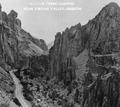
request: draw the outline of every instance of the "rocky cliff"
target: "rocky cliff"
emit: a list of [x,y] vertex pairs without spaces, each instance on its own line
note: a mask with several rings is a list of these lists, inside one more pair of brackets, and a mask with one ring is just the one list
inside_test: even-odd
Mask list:
[[89,35],[89,39],[87,48],[89,49],[90,54],[89,61],[88,66],[89,64],[89,76],[88,73],[85,77],[84,91],[84,95],[83,106],[86,107],[119,107],[119,75],[120,77],[119,72],[119,62],[120,38],[119,33],[120,35],[120,7],[115,3],[110,3],[109,5],[105,6],[97,16],[86,25],[84,27],[84,31]]
[[15,88],[14,83],[12,79],[8,73],[2,68],[0,67],[0,106],[3,106],[1,104],[5,104],[8,105],[14,96],[13,93],[14,95],[14,90]]
[[43,40],[39,40],[31,36],[32,35],[21,28],[21,21],[17,18],[17,14],[13,9],[8,15],[4,12],[1,11],[0,13],[2,18],[1,18],[0,31],[0,45],[1,59],[4,63],[2,64],[6,63],[5,65],[1,65],[4,67],[2,68],[9,69],[4,66],[7,64],[13,67],[22,67],[24,64],[26,67],[29,62],[29,57],[34,56],[39,56],[46,53],[47,55],[47,46]]
[[[82,101],[83,107],[119,107],[119,90],[118,92],[119,84],[116,82],[119,82],[119,69],[116,68],[116,64],[118,68],[119,66],[119,61],[120,39],[120,7],[115,3],[110,3],[102,9],[98,15],[93,19],[89,21],[86,25],[82,26],[79,24],[70,28],[71,29],[67,29],[62,33],[58,33],[56,36],[55,40],[54,45],[50,50],[50,63],[51,73],[50,71],[51,76],[55,76],[58,80],[63,80],[66,84],[66,82],[70,82],[75,79],[78,78],[82,81],[83,99]],[[106,78],[104,79],[101,78],[105,76]],[[114,95],[115,99],[112,98]],[[106,88],[107,92],[105,90]]]
[[62,33],[57,33],[55,39],[54,45],[50,50],[50,61],[51,76],[56,76],[58,80],[62,80],[67,81],[66,78],[68,77],[69,79],[68,81],[72,81],[75,77],[75,63],[74,63],[72,58],[74,57],[72,56],[78,56],[79,54],[83,49],[81,37],[82,37],[81,30],[81,24],[77,24],[79,25],[74,26],[69,29],[68,28]]
[[[40,40],[35,38],[31,36],[31,34],[25,31],[22,27],[20,19],[17,18],[17,12],[16,12],[13,10],[8,14],[2,11],[2,7],[0,5],[0,80],[1,78],[0,86],[0,90],[1,96],[0,94],[0,106],[2,106],[1,104],[9,104],[10,99],[11,100],[14,93],[14,85],[13,81],[10,76],[8,71],[11,69],[17,68],[18,69],[23,69],[28,68],[31,66],[30,59],[33,62],[37,62],[37,58],[33,60],[32,58],[35,56],[38,57],[45,54],[46,56],[48,53],[48,49],[46,44],[44,40],[40,39]],[[35,67],[35,63],[33,64]]]

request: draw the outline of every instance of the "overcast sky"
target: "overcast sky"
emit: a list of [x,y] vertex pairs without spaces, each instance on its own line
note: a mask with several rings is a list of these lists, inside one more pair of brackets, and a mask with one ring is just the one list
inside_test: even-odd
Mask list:
[[[9,13],[9,11],[13,9],[14,10],[18,12],[18,16],[20,20],[21,18],[22,23],[22,27],[28,32],[29,32],[35,37],[43,39],[48,43],[54,40],[55,34],[62,31],[67,27],[69,27],[78,23],[85,24],[91,19],[95,17],[98,13],[104,6],[112,1],[113,1],[119,4],[120,6],[120,0],[0,0],[1,4],[2,4],[3,10]],[[76,5],[73,5],[82,9],[81,10],[71,11],[65,11],[67,10],[61,11],[28,11],[24,9],[27,7],[36,7],[30,4],[45,2],[47,2],[45,1],[52,2],[72,2]]]

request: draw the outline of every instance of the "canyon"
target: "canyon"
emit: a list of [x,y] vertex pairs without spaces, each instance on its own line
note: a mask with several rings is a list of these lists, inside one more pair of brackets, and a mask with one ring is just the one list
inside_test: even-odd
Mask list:
[[[62,32],[58,32],[55,36],[55,40],[53,46],[49,49],[44,40],[39,39],[35,38],[29,33],[22,29],[22,25],[20,20],[17,16],[17,12],[13,10],[8,14],[2,11],[2,6],[0,12],[0,61],[0,78],[5,80],[0,82],[0,103],[1,105],[5,104],[8,105],[12,99],[18,106],[18,101],[22,106],[28,107],[24,101],[28,101],[32,107],[120,107],[120,44],[120,8],[117,3],[112,2],[107,5],[92,19],[88,23],[84,25],[78,24],[69,28],[67,28]],[[16,96],[17,86],[21,91],[21,85],[23,88],[23,93],[19,92],[23,95],[20,98]],[[10,70],[16,69],[18,70],[14,73]],[[21,83],[16,83],[17,80]]]

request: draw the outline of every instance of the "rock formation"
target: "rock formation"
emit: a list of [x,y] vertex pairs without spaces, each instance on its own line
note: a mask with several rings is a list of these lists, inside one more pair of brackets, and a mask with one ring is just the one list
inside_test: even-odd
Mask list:
[[[110,3],[102,9],[98,15],[93,19],[89,21],[86,25],[82,26],[79,24],[69,29],[67,29],[62,33],[58,33],[56,36],[54,44],[50,51],[50,65],[51,73],[50,71],[51,76],[54,76],[59,80],[71,81],[77,77],[81,79],[84,85],[83,86],[83,106],[86,107],[119,107],[119,95],[118,97],[119,92],[117,90],[119,86],[116,81],[119,81],[119,73],[117,74],[118,70],[114,69],[115,70],[111,70],[112,66],[116,66],[115,62],[119,67],[119,58],[120,40],[119,36],[120,32],[120,7],[115,3]],[[107,78],[103,81],[101,76],[107,75],[112,72],[111,76]],[[104,90],[105,86],[108,90],[105,94]],[[71,59],[70,65],[66,66]],[[71,71],[69,71],[69,66],[72,67]],[[113,100],[112,96],[114,96],[116,100]],[[85,87],[90,87],[90,89],[89,90]],[[111,83],[110,81],[115,81],[113,82]],[[102,100],[104,100],[105,98],[106,102]],[[103,82],[107,82],[108,83],[103,83]],[[113,105],[116,103],[116,106]],[[71,79],[71,75],[73,76]],[[84,92],[86,93],[88,94],[84,94]],[[111,93],[115,93],[115,95],[113,94]]]
[[[87,43],[91,46],[88,46],[88,47],[90,51],[91,55],[89,59],[89,71],[90,75],[92,75],[91,81],[88,82],[86,81],[87,79],[85,79],[85,87],[88,87],[83,91],[86,93],[84,97],[83,106],[86,107],[119,107],[119,90],[118,92],[119,86],[119,62],[119,58],[120,40],[119,36],[120,32],[120,7],[115,3],[111,3],[104,7],[98,15],[86,25],[85,24],[84,29],[89,35],[89,40],[91,40]],[[94,76],[97,75],[96,79],[94,81]],[[86,76],[86,78],[90,77],[88,76]],[[87,98],[88,97],[86,95],[91,96]]]
[[[2,7],[0,5],[0,75],[0,79],[5,81],[1,81],[0,86],[0,93],[4,94],[3,96],[8,98],[10,101],[10,98],[8,97],[11,92],[11,95],[14,94],[14,86],[13,81],[10,76],[8,72],[11,69],[17,68],[21,69],[28,68],[30,65],[30,59],[35,56],[41,56],[41,55],[46,53],[47,54],[48,49],[46,44],[43,39],[42,41],[41,39],[39,40],[33,37],[29,33],[22,29],[21,22],[17,17],[18,13],[13,10],[8,14],[2,11]],[[5,99],[0,96],[1,101],[0,99],[0,104],[4,103],[2,101],[1,103],[2,99],[4,102]],[[37,59],[35,59],[36,61],[37,63]],[[6,90],[5,88],[6,86]]]
[[[41,106],[43,105],[43,102],[48,105],[52,103],[52,107],[59,107],[59,105],[63,107],[76,107],[76,105],[84,107],[120,107],[119,99],[120,100],[119,92],[120,70],[120,57],[119,53],[120,47],[120,7],[115,3],[110,3],[102,9],[98,15],[93,19],[89,21],[86,25],[82,26],[80,23],[70,28],[66,28],[66,30],[62,32],[58,32],[55,37],[54,45],[50,49],[48,55],[48,48],[43,40],[39,40],[33,37],[28,33],[22,29],[21,22],[17,17],[17,14],[13,9],[8,15],[4,12],[0,11],[0,58],[0,67],[7,71],[12,68],[20,69],[16,73],[17,76],[21,81],[24,87],[25,97],[31,101],[33,105],[37,104]],[[9,77],[9,75],[6,71],[6,75],[3,77],[9,78],[9,81],[13,82]],[[3,73],[3,70],[0,70],[0,73]],[[12,90],[14,90],[13,85]]]
[[[26,64],[25,65],[29,62],[25,62],[28,60],[29,60],[29,57],[34,56],[39,56],[45,52],[46,50],[47,52],[47,46],[43,40],[39,40],[31,36],[31,35],[21,28],[21,21],[17,18],[17,14],[13,9],[8,15],[4,12],[1,12],[2,18],[2,24],[0,25],[1,35],[0,45],[1,47],[1,52],[0,50],[2,57],[1,55],[2,60],[9,65],[14,67],[18,67],[22,64],[21,61],[22,61]],[[24,62],[23,60],[27,60]]]
[[[71,76],[72,76],[70,80],[71,82],[75,77],[75,65],[72,58],[74,56],[78,56],[81,51],[83,50],[81,38],[81,24],[77,24],[79,25],[74,26],[69,29],[68,28],[62,33],[57,33],[55,39],[54,45],[50,50],[50,65],[51,65],[50,67],[51,71],[50,75],[53,77],[54,76],[56,76],[58,80],[64,80],[62,79],[66,76],[69,78]],[[66,81],[68,80],[64,79]]]

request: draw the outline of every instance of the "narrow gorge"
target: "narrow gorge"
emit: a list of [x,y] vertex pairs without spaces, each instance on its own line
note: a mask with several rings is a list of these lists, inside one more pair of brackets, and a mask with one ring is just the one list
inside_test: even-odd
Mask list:
[[[92,19],[88,23],[84,25],[78,24],[65,29],[63,32],[58,32],[55,36],[55,40],[53,46],[49,49],[44,40],[35,38],[31,34],[27,32],[22,28],[22,24],[20,19],[18,18],[18,14],[13,10],[8,14],[2,11],[2,7],[0,5],[0,107],[10,107],[11,100],[16,106],[29,107],[120,107],[120,8],[118,4],[112,2],[107,5]],[[17,69],[14,73],[12,69]]]
[[15,95],[18,100],[22,106],[23,107],[31,107],[31,104],[26,100],[25,99],[23,95],[23,88],[21,84],[20,83],[19,79],[15,76],[14,72],[18,72],[16,70],[12,70],[8,72],[10,73],[10,74],[13,79],[16,89],[15,90]]

